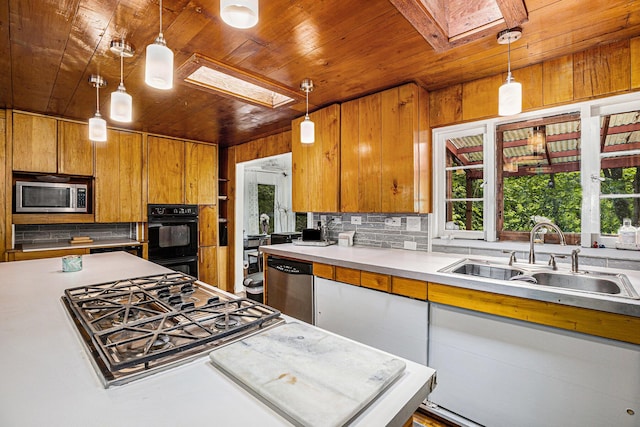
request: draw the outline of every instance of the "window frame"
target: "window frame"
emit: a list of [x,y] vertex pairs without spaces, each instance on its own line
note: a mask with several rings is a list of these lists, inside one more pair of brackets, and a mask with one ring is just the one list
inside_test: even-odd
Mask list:
[[[509,117],[500,117],[432,129],[433,153],[433,177],[434,211],[430,232],[430,239],[448,236],[459,239],[478,239],[490,242],[497,241],[497,173],[496,126],[579,112],[581,125],[581,156],[580,165],[582,192],[581,225],[580,239],[582,247],[590,247],[593,241],[603,242],[607,247],[614,247],[615,237],[600,236],[600,180],[591,178],[594,174],[599,177],[600,171],[600,116],[636,110],[640,101],[640,91],[598,99],[570,104],[523,113]],[[480,232],[476,231],[458,230],[445,234],[446,210],[446,142],[448,138],[473,135],[484,132],[484,146],[483,150],[484,164],[484,230]]]

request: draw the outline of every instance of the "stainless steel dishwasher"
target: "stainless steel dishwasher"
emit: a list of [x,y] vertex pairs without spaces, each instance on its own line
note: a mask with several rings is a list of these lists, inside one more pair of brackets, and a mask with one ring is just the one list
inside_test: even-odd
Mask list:
[[266,304],[276,309],[285,314],[300,320],[313,324],[313,273],[312,264],[293,260],[269,256],[267,260],[268,271],[267,272],[267,281]]

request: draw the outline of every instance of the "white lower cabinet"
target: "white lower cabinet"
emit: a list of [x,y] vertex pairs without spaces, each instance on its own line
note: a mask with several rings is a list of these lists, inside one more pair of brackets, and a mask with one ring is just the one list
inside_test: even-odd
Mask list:
[[438,385],[429,397],[430,401],[447,410],[486,426],[551,427],[640,426],[640,347],[614,341],[440,305],[430,304],[428,365],[437,370]]
[[426,302],[316,277],[314,277],[315,305],[315,324],[319,327],[379,349],[422,364],[427,365],[427,352],[428,306]]

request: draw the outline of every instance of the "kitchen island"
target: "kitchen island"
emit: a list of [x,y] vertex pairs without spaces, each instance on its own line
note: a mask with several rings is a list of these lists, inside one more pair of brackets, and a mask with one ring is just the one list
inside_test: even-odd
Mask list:
[[[84,255],[82,271],[63,274],[60,258],[4,263],[0,264],[0,335],[3,345],[0,361],[2,380],[0,387],[0,425],[40,426],[47,425],[82,426],[161,426],[198,425],[243,426],[259,424],[264,427],[290,425],[284,418],[212,365],[206,354],[187,363],[120,386],[105,389],[97,376],[70,317],[61,301],[64,289],[127,278],[166,273],[170,270],[124,252]],[[406,368],[402,375],[356,417],[352,426],[402,425],[428,394],[434,380],[432,369],[406,360]]]

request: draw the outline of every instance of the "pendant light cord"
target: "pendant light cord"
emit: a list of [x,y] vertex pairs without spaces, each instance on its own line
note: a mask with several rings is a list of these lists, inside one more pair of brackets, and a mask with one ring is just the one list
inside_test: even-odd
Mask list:
[[98,80],[96,83],[96,114],[100,115],[99,114],[99,87],[100,85]]
[[159,33],[161,37],[163,32],[162,23],[162,0],[160,0],[159,3],[159,18],[160,16],[159,25]]
[[308,107],[309,92],[308,88],[305,90],[306,94],[306,118],[309,118],[308,111],[309,108]]
[[508,73],[509,77],[511,75],[510,62],[510,51],[511,35],[508,35]]
[[121,59],[120,62],[121,80],[120,84],[123,86],[124,86],[123,79],[123,56],[124,56],[121,52],[120,59]]

